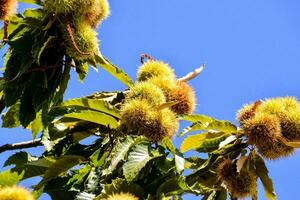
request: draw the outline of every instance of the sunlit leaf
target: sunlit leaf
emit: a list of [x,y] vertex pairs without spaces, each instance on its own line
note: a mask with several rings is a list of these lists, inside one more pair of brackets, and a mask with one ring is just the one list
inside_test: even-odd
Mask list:
[[[187,116],[187,119],[191,118],[190,121],[195,121],[193,124],[185,128],[179,135],[180,136],[182,136],[190,132],[194,131],[198,131],[203,130],[201,131],[218,132],[223,132],[229,134],[235,133],[238,131],[237,127],[233,124],[227,121],[220,120],[216,120],[212,118],[210,118],[204,115],[205,116],[201,115],[197,116]],[[199,119],[199,121],[196,121],[196,119]]]
[[124,73],[121,69],[111,63],[105,58],[100,55],[98,56],[99,55],[95,56],[97,63],[98,64],[104,69],[116,78],[129,87],[133,86],[133,82],[128,75]]
[[14,172],[10,170],[5,170],[7,171],[0,172],[0,186],[11,186],[16,184],[23,178],[23,174],[25,173],[20,174],[16,172]]
[[265,195],[268,200],[276,200],[276,194],[274,188],[273,183],[271,179],[268,174],[268,170],[265,164],[263,159],[258,155],[255,155],[255,170],[257,175],[260,179],[263,185],[265,191]]
[[162,146],[170,151],[172,154],[176,154],[176,149],[173,144],[170,138],[168,137],[166,137],[162,140],[161,145]]
[[31,122],[27,128],[31,130],[33,139],[36,138],[37,134],[43,129],[43,126],[41,113],[40,111],[38,114],[37,112],[37,116],[35,120]]
[[225,133],[202,133],[200,134],[192,135],[185,138],[180,148],[182,153],[190,150],[192,149],[204,148],[214,148],[219,146],[220,142],[221,142],[226,139],[226,136],[223,134]]
[[72,113],[64,115],[65,118],[71,118],[76,119],[83,120],[91,122],[102,125],[108,126],[111,128],[115,128],[119,125],[118,124],[117,120],[109,115],[95,111],[87,110],[77,113]]
[[197,122],[201,122],[202,124],[209,123],[215,120],[216,119],[214,119],[210,117],[205,115],[193,114],[192,115],[188,115],[181,118],[181,120],[189,121],[193,123]]
[[115,117],[120,118],[120,115],[117,109],[106,101],[104,101],[100,99],[81,98],[76,98],[78,99],[71,99],[66,101],[62,103],[59,107],[64,107],[77,106],[90,109],[93,110],[103,112],[111,115]]

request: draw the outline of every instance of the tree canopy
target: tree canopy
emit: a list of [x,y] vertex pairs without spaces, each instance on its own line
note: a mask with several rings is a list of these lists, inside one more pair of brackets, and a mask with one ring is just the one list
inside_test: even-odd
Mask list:
[[[37,198],[44,193],[49,194],[53,200],[68,199],[84,200],[101,199],[113,200],[124,199],[182,199],[184,194],[200,195],[203,200],[223,200],[250,197],[257,200],[257,180],[262,181],[266,199],[275,200],[277,195],[264,160],[274,160],[291,156],[300,145],[300,103],[295,97],[280,97],[261,100],[247,104],[237,112],[238,127],[229,121],[216,119],[209,116],[194,113],[196,96],[188,81],[196,77],[204,69],[204,65],[183,77],[178,78],[171,66],[148,55],[142,55],[135,82],[120,68],[116,66],[100,53],[96,29],[109,14],[109,3],[105,0],[23,0],[29,4],[34,4],[36,8],[28,8],[22,13],[16,13],[17,0],[2,0],[0,7],[0,19],[4,21],[0,34],[2,39],[1,48],[7,47],[4,64],[3,74],[0,78],[0,110],[2,114],[2,127],[13,128],[21,126],[31,131],[33,140],[14,144],[8,144],[0,147],[0,153],[5,151],[40,146],[44,146],[45,150],[41,155],[32,155],[23,150],[11,155],[4,164],[9,169],[0,173],[0,199],[7,199],[14,195],[21,200]],[[72,68],[77,72],[79,81],[84,81],[90,67],[102,68],[125,85],[128,89],[121,91],[105,91],[73,99],[64,100],[63,96],[66,90]],[[33,177],[42,177],[41,181],[32,186],[32,195],[27,191],[15,185],[21,181]],[[179,149],[171,141],[175,136],[185,137]],[[189,123],[188,127],[178,130],[180,120]],[[91,144],[80,143],[87,138],[94,138]],[[193,156],[186,156],[188,151],[194,152]]]

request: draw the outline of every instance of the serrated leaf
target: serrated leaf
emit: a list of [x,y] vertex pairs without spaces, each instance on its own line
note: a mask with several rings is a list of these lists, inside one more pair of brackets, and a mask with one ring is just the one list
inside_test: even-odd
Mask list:
[[133,138],[131,136],[127,136],[129,137],[126,137],[125,141],[118,141],[118,142],[112,153],[112,158],[110,162],[110,164],[107,169],[103,170],[103,175],[109,174],[113,172],[116,168],[120,161],[124,160],[131,148],[135,145],[145,140],[143,137],[139,137]]
[[95,58],[98,64],[104,69],[112,75],[123,83],[127,86],[129,87],[133,86],[133,82],[129,76],[123,72],[120,68],[116,66],[111,63],[105,58],[101,56],[103,55],[96,55]]
[[120,115],[118,111],[114,106],[107,102],[99,99],[82,98],[79,98],[75,99],[71,99],[64,102],[57,108],[64,107],[77,106],[90,109],[93,110],[103,112],[111,115],[115,117],[120,118]]
[[11,170],[5,170],[7,171],[0,172],[0,186],[12,186],[18,183],[23,177],[23,175],[24,173],[19,174],[18,172],[15,172]]
[[110,116],[110,115],[95,111],[88,110],[77,113],[72,113],[64,115],[64,118],[71,118],[76,119],[83,120],[106,126],[110,126],[109,127],[114,129],[114,128],[118,127],[118,123],[116,119]]
[[194,135],[193,135],[186,137],[182,143],[180,148],[182,153],[193,149],[203,148],[207,148],[218,147],[219,144],[226,138],[224,135],[224,133],[202,133]]
[[43,129],[43,126],[41,113],[40,111],[38,114],[37,112],[37,116],[35,120],[31,122],[27,128],[28,129],[30,129],[31,130],[33,139],[35,139],[38,133]]
[[20,104],[18,103],[10,107],[6,113],[2,114],[2,127],[7,128],[14,128],[20,126],[21,124],[18,117],[19,115]]
[[208,124],[210,125],[207,126],[207,130],[213,130],[222,132],[227,133],[232,133],[237,131],[237,127],[231,123],[227,121],[214,121]]
[[99,183],[99,181],[101,178],[101,173],[94,168],[93,167],[90,171],[88,176],[85,182],[86,182],[84,191],[83,191],[76,195],[75,200],[94,200],[96,196],[95,193],[99,191],[101,191]]
[[54,164],[56,161],[56,160],[51,158],[45,157],[46,158],[42,158],[38,160],[27,163],[28,166],[34,166],[43,167],[47,168]]
[[193,114],[192,115],[188,115],[181,118],[181,120],[189,121],[193,123],[197,122],[201,122],[202,124],[209,123],[215,120],[216,119],[214,119],[211,117],[205,115]]
[[179,137],[181,137],[193,131],[202,130],[203,130],[207,127],[205,125],[200,122],[196,122],[191,125],[183,129],[184,130],[180,132]]
[[143,197],[144,195],[144,189],[140,186],[136,184],[131,182],[127,182],[127,181],[123,179],[118,178],[114,180],[113,179],[111,184],[106,184],[103,189],[100,195],[95,198],[95,200],[100,200],[105,199],[111,195],[113,194],[120,193],[129,193],[133,194],[138,197]]
[[80,193],[76,195],[75,200],[94,200],[95,198],[95,194],[93,194],[85,192],[80,192]]
[[201,121],[199,121],[193,122],[193,124],[185,128],[179,135],[180,136],[182,136],[190,132],[194,131],[198,131],[203,130],[201,131],[216,132],[223,132],[229,134],[231,134],[237,132],[237,127],[233,124],[227,121],[221,120],[216,120],[212,118],[209,118],[206,116],[199,115],[198,117],[201,118],[205,118]]
[[255,160],[254,158],[255,166],[255,170],[257,175],[260,179],[263,185],[265,192],[265,197],[269,200],[276,200],[276,195],[273,184],[272,180],[269,176],[268,174],[268,170],[263,159],[258,155],[255,155]]
[[14,154],[8,158],[5,162],[3,166],[6,167],[11,165],[15,165],[17,167],[22,166],[28,162],[36,161],[38,158],[32,156],[26,152],[18,152]]
[[85,158],[81,156],[71,155],[66,155],[59,158],[59,159],[48,168],[44,175],[42,180],[36,187],[36,189],[38,189],[42,187],[45,183],[57,177],[62,173],[77,165],[85,159]]
[[123,173],[127,181],[131,181],[135,179],[138,175],[140,171],[144,168],[149,161],[155,158],[162,156],[160,153],[157,152],[156,151],[154,155],[153,152],[150,151],[151,146],[149,144],[145,143],[141,143],[133,147],[130,153],[129,152],[128,160],[123,166]]
[[158,189],[157,190],[156,197],[157,199],[161,199],[164,196],[170,196],[172,194],[180,194],[184,192],[184,191],[180,186],[179,184],[181,177],[173,177],[164,181],[164,183],[160,185]]

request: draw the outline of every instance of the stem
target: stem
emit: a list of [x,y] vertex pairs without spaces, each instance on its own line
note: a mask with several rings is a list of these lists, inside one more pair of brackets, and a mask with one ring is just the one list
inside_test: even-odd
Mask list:
[[2,146],[0,146],[0,153],[2,153],[9,150],[14,150],[28,148],[36,147],[41,146],[43,145],[41,141],[41,139],[34,139],[36,140],[27,141],[18,143],[10,144],[6,144]]

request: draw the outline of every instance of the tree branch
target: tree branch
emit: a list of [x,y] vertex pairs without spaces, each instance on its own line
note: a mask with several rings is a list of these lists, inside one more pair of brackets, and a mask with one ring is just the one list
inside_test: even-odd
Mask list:
[[0,153],[2,153],[9,150],[14,150],[28,148],[36,147],[41,146],[43,145],[41,141],[41,139],[34,139],[36,140],[27,141],[18,143],[10,144],[6,144],[2,146],[0,146]]
[[182,77],[177,80],[180,81],[186,82],[193,79],[194,78],[200,74],[204,69],[206,65],[204,64],[201,65],[201,66],[193,71]]

